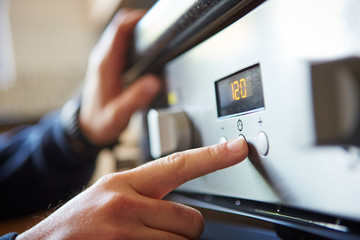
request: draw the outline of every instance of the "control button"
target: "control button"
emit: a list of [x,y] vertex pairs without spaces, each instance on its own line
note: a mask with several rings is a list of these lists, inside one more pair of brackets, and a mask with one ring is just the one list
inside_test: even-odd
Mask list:
[[239,131],[242,131],[243,129],[243,124],[241,120],[239,119],[237,122],[237,127]]
[[247,142],[247,141],[244,135],[243,134],[239,134],[238,138],[242,138],[243,139]]
[[263,132],[259,132],[258,136],[257,137],[257,148],[260,154],[264,155],[264,156],[268,154],[269,148],[269,143],[267,135]]
[[228,141],[226,137],[221,137],[219,141],[219,143],[223,143]]

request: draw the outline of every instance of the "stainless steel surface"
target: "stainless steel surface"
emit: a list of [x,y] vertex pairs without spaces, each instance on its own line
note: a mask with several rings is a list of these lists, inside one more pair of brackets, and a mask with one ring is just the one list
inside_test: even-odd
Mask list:
[[[209,39],[173,60],[166,65],[165,72],[168,93],[176,98],[169,107],[181,108],[189,118],[193,125],[195,146],[205,146],[217,143],[224,137],[231,139],[237,138],[241,133],[245,136],[251,148],[251,154],[245,161],[235,166],[186,183],[178,190],[228,196],[286,205],[360,220],[360,210],[358,202],[360,198],[360,160],[356,147],[350,151],[340,146],[316,146],[315,128],[313,109],[311,67],[313,62],[330,61],[349,57],[360,56],[360,2],[356,0],[312,1],[308,0],[298,1],[273,0],[265,2],[247,15]],[[264,110],[248,114],[219,119],[217,114],[214,82],[255,64],[260,64],[265,104]],[[267,154],[259,154],[257,147],[259,132],[265,133],[269,144]],[[240,131],[238,127],[239,119],[243,126]]]

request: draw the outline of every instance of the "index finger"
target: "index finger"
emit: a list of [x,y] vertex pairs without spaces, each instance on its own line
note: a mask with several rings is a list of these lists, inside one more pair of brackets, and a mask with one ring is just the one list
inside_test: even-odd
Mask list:
[[172,154],[166,157],[153,161],[131,171],[130,174],[129,182],[136,191],[141,194],[153,198],[160,199],[177,187],[190,180],[221,169],[229,167],[238,163],[245,159],[248,154],[248,147],[245,140],[241,138],[230,141],[210,146]]

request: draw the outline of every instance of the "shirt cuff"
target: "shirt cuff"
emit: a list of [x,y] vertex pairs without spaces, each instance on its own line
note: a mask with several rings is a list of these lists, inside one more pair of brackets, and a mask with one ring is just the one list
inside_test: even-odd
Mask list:
[[61,119],[61,123],[64,129],[67,141],[73,150],[77,153],[81,155],[92,155],[97,154],[104,148],[111,148],[117,144],[117,142],[109,145],[101,146],[96,145],[91,142],[84,134],[79,125],[79,115],[81,104],[80,96],[76,96],[68,101],[63,107],[60,115]]
[[18,233],[8,233],[8,234],[1,236],[0,235],[0,240],[15,240],[15,239],[18,235]]

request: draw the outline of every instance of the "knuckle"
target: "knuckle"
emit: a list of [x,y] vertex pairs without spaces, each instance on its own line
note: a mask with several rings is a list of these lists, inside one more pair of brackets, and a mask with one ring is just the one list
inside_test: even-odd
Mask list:
[[187,158],[186,153],[182,152],[178,152],[167,156],[162,159],[161,164],[166,168],[172,168],[176,178],[177,178],[183,175],[182,173],[185,168],[186,170],[186,160]]
[[106,204],[105,202],[104,207],[109,214],[118,216],[121,220],[121,218],[127,216],[128,220],[132,219],[136,219],[138,216],[138,210],[140,207],[138,201],[131,196],[124,194],[116,193],[112,193],[107,199]]
[[105,185],[112,184],[113,181],[117,174],[115,173],[110,173],[108,174],[107,174],[103,176],[99,179],[97,183],[101,185]]
[[207,148],[207,154],[208,154],[210,159],[215,159],[221,154],[222,150],[225,147],[222,145],[214,145]]
[[113,172],[115,173],[109,173],[101,177],[94,185],[95,189],[96,187],[99,191],[112,192],[113,192],[114,189],[118,188],[122,188],[127,185],[123,184],[126,182],[126,176],[124,176],[124,174],[117,172]]
[[178,153],[174,153],[169,155],[164,158],[164,163],[169,165],[173,165],[178,163],[184,156],[183,157],[183,153],[182,153],[176,152]]

